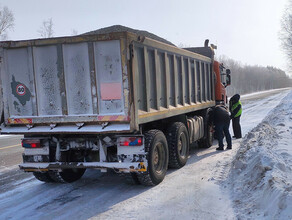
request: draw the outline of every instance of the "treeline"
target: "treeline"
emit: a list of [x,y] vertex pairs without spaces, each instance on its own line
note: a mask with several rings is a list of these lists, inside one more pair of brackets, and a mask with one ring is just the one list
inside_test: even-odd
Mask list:
[[240,94],[245,94],[254,92],[267,90],[280,88],[291,87],[292,85],[292,79],[287,76],[285,72],[280,69],[270,66],[265,67],[257,66],[243,65],[236,61],[231,59],[224,56],[219,57],[219,59],[225,66],[231,70],[231,86],[227,86],[227,93],[229,97],[237,93]]

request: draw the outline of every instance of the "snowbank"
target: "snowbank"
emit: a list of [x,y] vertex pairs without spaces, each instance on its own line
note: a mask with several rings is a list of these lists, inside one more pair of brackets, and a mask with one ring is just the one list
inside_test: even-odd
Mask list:
[[290,92],[281,102],[277,107],[273,109],[265,119],[256,127],[245,136],[237,153],[233,162],[227,182],[231,188],[234,209],[238,219],[244,219],[248,218],[255,219],[292,219],[292,138],[292,92]]
[[1,135],[0,133],[0,139],[4,138],[8,138],[12,136],[13,135]]

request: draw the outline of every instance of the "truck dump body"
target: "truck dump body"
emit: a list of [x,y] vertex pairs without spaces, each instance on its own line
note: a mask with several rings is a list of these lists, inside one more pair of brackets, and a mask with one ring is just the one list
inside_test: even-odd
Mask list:
[[137,96],[135,106],[138,107],[138,117],[139,124],[148,122],[194,111],[203,109],[214,106],[214,80],[212,72],[212,66],[211,59],[201,55],[154,41],[146,38],[141,43],[137,42],[133,42],[134,52],[133,66],[134,76],[134,91]]
[[101,35],[70,37],[1,43],[1,76],[3,92],[4,110],[4,124],[2,124],[2,133],[13,133],[17,134],[34,133],[46,134],[53,133],[86,133],[90,134],[109,133],[127,133],[139,130],[139,125],[145,123],[214,106],[214,83],[211,59],[206,57],[128,32]]

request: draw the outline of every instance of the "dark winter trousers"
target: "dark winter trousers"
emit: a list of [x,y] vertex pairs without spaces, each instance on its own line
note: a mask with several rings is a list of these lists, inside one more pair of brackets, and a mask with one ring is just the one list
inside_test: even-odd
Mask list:
[[240,119],[240,115],[239,117],[233,118],[232,121],[232,125],[235,138],[241,138],[242,136],[241,132]]
[[229,126],[230,122],[226,123],[220,123],[216,124],[215,128],[216,130],[217,136],[219,147],[219,148],[223,148],[224,146],[223,141],[224,135],[225,135],[227,143],[227,147],[232,147],[231,138],[229,131]]

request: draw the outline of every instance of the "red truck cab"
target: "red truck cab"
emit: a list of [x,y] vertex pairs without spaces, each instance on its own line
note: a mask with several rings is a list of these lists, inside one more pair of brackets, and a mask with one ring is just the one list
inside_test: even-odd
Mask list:
[[190,51],[208,57],[212,60],[213,66],[213,72],[215,75],[215,98],[216,104],[222,104],[227,105],[228,99],[227,101],[226,87],[231,84],[231,80],[230,69],[226,69],[223,64],[215,60],[214,57],[215,54],[213,50],[218,48],[215,45],[211,44],[211,46],[208,46],[209,42],[208,38],[206,41],[205,39],[204,47],[200,47],[182,48]]
[[215,96],[216,104],[220,104],[219,103],[226,105],[228,101],[226,91],[226,87],[231,84],[231,81],[230,70],[225,68],[223,64],[218,62],[214,60],[213,64],[213,68],[215,76],[216,81],[215,82]]

